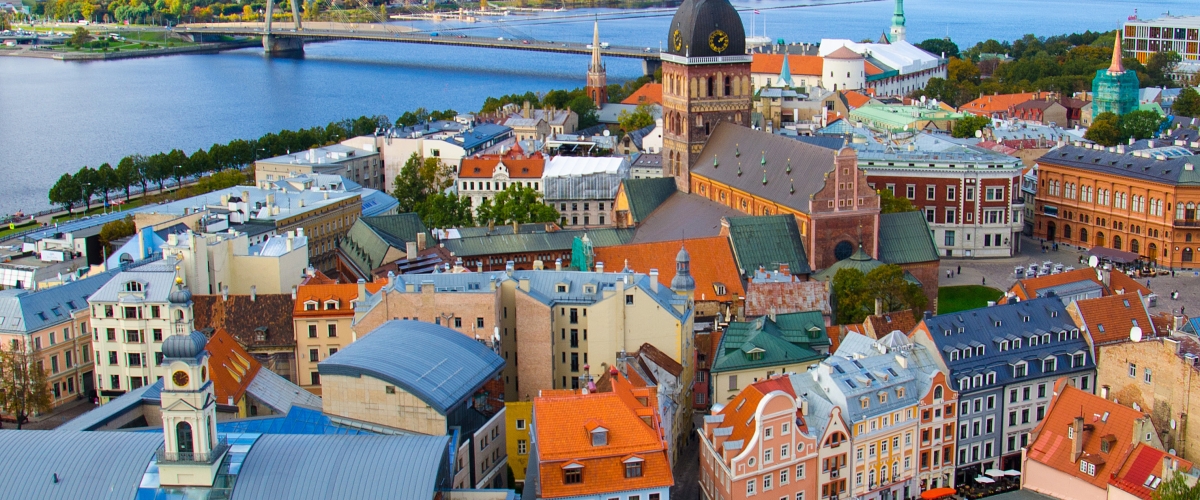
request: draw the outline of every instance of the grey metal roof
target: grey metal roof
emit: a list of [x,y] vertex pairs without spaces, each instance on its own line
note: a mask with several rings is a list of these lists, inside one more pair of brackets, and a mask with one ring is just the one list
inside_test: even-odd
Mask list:
[[21,334],[32,332],[71,320],[71,312],[86,309],[88,297],[117,274],[117,271],[110,271],[91,277],[38,291],[11,289],[0,291],[0,332]]
[[629,166],[626,162],[619,173],[598,173],[576,176],[565,176],[547,177],[543,179],[545,194],[544,199],[552,205],[554,201],[565,200],[612,200],[616,198],[617,191],[623,180],[629,178]]
[[[640,288],[666,310],[681,320],[690,314],[690,310],[680,313],[672,306],[683,298],[666,286],[658,286],[656,293],[652,288],[649,276],[645,274],[617,273],[603,273],[576,271],[563,271],[543,270],[541,271],[514,271],[513,280],[529,279],[530,285],[529,295],[534,298],[548,305],[563,303],[574,303],[589,304],[600,300],[605,289],[616,289],[617,282],[629,278],[631,287]],[[594,293],[585,293],[584,285],[595,284]],[[558,284],[566,284],[568,290],[564,293],[558,292]],[[665,273],[675,271],[669,270],[660,270]]]
[[[0,430],[0,462],[0,482],[3,486],[2,497],[17,499],[129,499],[134,497],[148,465],[156,450],[164,441],[161,433],[39,431],[35,430]],[[53,481],[56,473],[59,482]]]
[[282,377],[266,369],[260,369],[247,387],[246,393],[270,407],[277,413],[288,413],[293,405],[299,405],[318,408],[323,407],[321,398],[302,388]]
[[112,400],[60,425],[56,430],[65,431],[90,431],[99,429],[109,422],[145,404],[159,404],[161,396],[162,380],[158,380],[153,383],[130,391]]
[[645,243],[717,236],[721,234],[721,218],[726,217],[737,217],[745,214],[734,209],[693,193],[675,192],[638,223],[632,243]]
[[[1124,154],[1073,146],[1063,146],[1050,151],[1038,159],[1038,163],[1058,165],[1107,174],[1134,178],[1142,180],[1173,185],[1200,185],[1200,172],[1194,167],[1200,160],[1194,156],[1170,157],[1143,157],[1128,153]],[[1185,164],[1192,164],[1193,168],[1189,170],[1185,168]]]
[[[174,265],[176,261],[172,258],[161,262],[140,267],[133,270],[123,271],[114,276],[87,298],[89,302],[120,302],[124,303],[143,302],[147,303],[160,302],[166,303],[173,286],[175,275]],[[125,285],[131,281],[141,282],[145,300],[136,298],[123,292]]]
[[[848,421],[856,422],[879,415],[887,414],[912,404],[919,396],[920,385],[912,371],[902,367],[893,356],[878,356],[853,359],[835,355],[821,362],[819,370],[821,387],[829,389],[845,412]],[[890,392],[885,402],[881,404],[877,395],[881,392]],[[903,398],[897,397],[896,389],[902,387],[906,390]],[[861,398],[870,398],[866,408],[859,402]]]
[[232,499],[287,499],[292,500],[323,499],[431,499],[437,489],[444,487],[448,437],[418,436],[264,435],[259,437],[245,457],[232,494]]
[[494,377],[504,365],[505,361],[483,344],[456,331],[434,324],[409,320],[391,320],[364,335],[337,353],[318,364],[318,369],[322,376],[331,374],[359,377],[366,375],[394,383],[423,401],[442,414],[470,396],[488,380]]
[[563,230],[551,232],[543,232],[512,234],[496,234],[478,237],[443,240],[441,245],[458,257],[468,257],[498,255],[508,253],[524,253],[558,251],[570,251],[575,238],[586,234],[596,248],[629,243],[634,236],[634,229],[598,228],[585,230]]
[[[808,204],[810,198],[825,186],[825,173],[832,170],[836,151],[723,121],[712,133],[692,168],[692,174],[702,176],[805,213],[811,213]],[[787,171],[790,162],[791,174]]]

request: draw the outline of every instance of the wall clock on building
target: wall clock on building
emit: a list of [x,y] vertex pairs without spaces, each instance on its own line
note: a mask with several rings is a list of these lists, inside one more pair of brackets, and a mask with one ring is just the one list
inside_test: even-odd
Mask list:
[[672,44],[675,51],[681,51],[683,47],[683,38],[680,30],[676,29],[672,35]]
[[710,34],[708,41],[710,48],[717,53],[721,53],[727,49],[728,49],[730,41],[728,34],[718,28]]
[[184,371],[180,370],[173,373],[172,378],[173,381],[176,386],[182,387],[187,385],[189,381],[189,375]]

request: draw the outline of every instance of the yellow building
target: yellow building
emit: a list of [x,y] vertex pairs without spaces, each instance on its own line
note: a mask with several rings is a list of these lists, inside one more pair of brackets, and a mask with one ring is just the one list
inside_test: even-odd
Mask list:
[[529,455],[530,437],[530,424],[532,420],[533,403],[529,401],[520,402],[506,402],[506,441],[510,467],[516,482],[524,484]]

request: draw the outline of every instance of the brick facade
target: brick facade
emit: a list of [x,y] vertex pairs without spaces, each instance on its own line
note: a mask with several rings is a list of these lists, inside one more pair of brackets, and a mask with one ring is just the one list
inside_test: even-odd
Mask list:
[[1149,415],[1159,433],[1165,449],[1173,449],[1182,458],[1193,460],[1200,456],[1200,426],[1191,426],[1187,416],[1200,413],[1200,397],[1191,397],[1193,392],[1200,391],[1200,369],[1193,355],[1200,354],[1200,343],[1192,336],[1177,336],[1169,338],[1158,338],[1108,345],[1099,347],[1097,384],[1099,396],[1128,406],[1135,406]]
[[687,193],[691,187],[689,180],[690,169],[717,123],[726,122],[747,125],[750,121],[751,98],[750,63],[748,57],[746,62],[718,64],[682,64],[665,60],[663,66],[663,116],[664,126],[663,141],[664,176],[675,176],[678,189]]

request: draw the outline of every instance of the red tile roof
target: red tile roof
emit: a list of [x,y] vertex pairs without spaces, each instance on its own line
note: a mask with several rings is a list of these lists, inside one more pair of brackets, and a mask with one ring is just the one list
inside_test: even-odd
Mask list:
[[1146,486],[1147,480],[1151,475],[1159,479],[1163,478],[1163,461],[1164,457],[1171,461],[1172,467],[1179,471],[1188,471],[1193,467],[1192,463],[1143,443],[1138,445],[1120,470],[1109,479],[1109,484],[1130,494],[1145,500],[1152,500],[1155,490]]
[[[822,75],[823,59],[819,56],[797,55],[788,55],[789,68],[791,75]],[[777,75],[781,74],[784,54],[764,54],[756,53],[752,55],[751,72]]]
[[[715,236],[711,237],[685,240],[682,244],[688,251],[691,257],[691,273],[696,283],[695,300],[733,300],[744,294],[737,264],[727,237]],[[663,242],[632,244],[595,248],[595,262],[604,262],[607,270],[618,271],[628,262],[629,268],[637,272],[645,273],[652,269],[659,269],[659,282],[669,287],[675,272],[675,259],[682,243],[676,239]],[[715,283],[724,284],[726,291],[725,295],[716,295]]]
[[242,398],[250,383],[261,368],[261,364],[252,356],[223,328],[217,328],[205,347],[210,355],[209,362],[210,376],[213,382],[214,393],[218,404],[237,404]]
[[1014,94],[986,95],[971,101],[961,106],[960,111],[970,112],[980,114],[989,114],[1007,111],[1014,106],[1034,98],[1035,93],[1018,93]]
[[756,382],[748,386],[732,399],[717,415],[725,415],[720,428],[731,427],[731,433],[725,442],[736,441],[740,440],[744,443],[749,443],[755,432],[756,426],[754,421],[760,402],[765,395],[778,390],[796,397],[789,376],[779,376]]
[[852,109],[856,109],[865,105],[871,101],[871,97],[856,91],[846,91],[844,94],[846,102]]
[[642,104],[662,104],[662,83],[646,83],[623,100],[620,104],[631,104],[635,105]]
[[866,61],[864,65],[867,76],[874,76],[883,73],[884,71],[869,61]]
[[[537,443],[540,491],[534,493],[540,498],[559,498],[602,494],[633,489],[667,487],[674,485],[667,452],[667,446],[656,410],[657,404],[655,389],[633,387],[625,377],[609,372],[613,392],[583,394],[572,391],[543,391],[543,396],[534,399],[534,427]],[[626,479],[624,461],[632,457],[643,459],[642,477]],[[565,485],[563,468],[572,464],[583,465],[582,482]],[[607,430],[607,445],[593,446],[590,431],[601,427]]]
[[907,335],[916,327],[917,321],[911,309],[887,313],[878,316],[874,315],[868,316],[864,322],[864,326],[869,323],[877,338],[885,336],[894,331],[898,330]]
[[[1110,475],[1121,468],[1125,459],[1138,443],[1133,442],[1135,427],[1139,419],[1145,418],[1148,425],[1149,417],[1140,412],[1070,386],[1065,379],[1060,379],[1055,388],[1058,393],[1052,401],[1047,415],[1034,431],[1035,438],[1028,454],[1028,458],[1105,490]],[[1072,460],[1073,439],[1068,436],[1068,430],[1081,412],[1085,429],[1077,438],[1084,439],[1080,459]],[[1080,471],[1079,460],[1085,460],[1096,466],[1094,476]],[[1107,452],[1101,451],[1101,443],[1104,439],[1111,442]]]
[[[356,283],[340,284],[300,285],[297,289],[296,298],[293,310],[293,317],[318,317],[353,316],[354,312],[350,305],[351,301],[357,300],[358,290]],[[366,283],[368,294],[377,292],[388,282],[385,280],[378,280]],[[338,300],[337,310],[324,310],[324,303],[328,300]],[[305,302],[317,301],[317,310],[305,310]]]
[[536,152],[527,156],[518,146],[502,155],[484,155],[463,159],[458,175],[459,178],[492,178],[494,170],[502,161],[508,171],[509,177],[515,179],[540,179],[543,175],[545,159],[541,152]]
[[1155,329],[1139,294],[1123,294],[1076,301],[1074,305],[1077,309],[1095,345],[1099,345],[1130,340],[1130,329],[1135,326],[1141,328],[1145,337],[1152,337],[1155,333]]
[[[1091,281],[1104,287],[1096,269],[1083,268],[1072,271],[1019,280],[1009,291],[1013,293],[1022,300],[1033,298],[1038,290],[1070,283],[1085,281]],[[1118,271],[1113,271],[1110,275],[1110,285],[1105,287],[1105,294],[1111,294],[1117,291],[1122,291],[1126,294],[1136,294],[1149,295],[1152,291],[1128,276]],[[1002,300],[1002,304],[1008,300]]]

